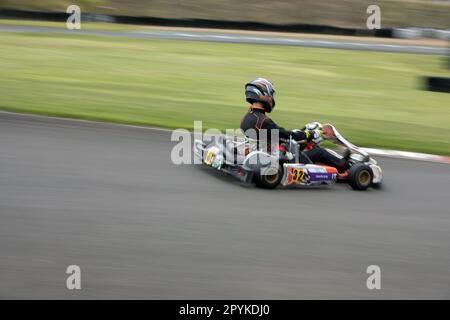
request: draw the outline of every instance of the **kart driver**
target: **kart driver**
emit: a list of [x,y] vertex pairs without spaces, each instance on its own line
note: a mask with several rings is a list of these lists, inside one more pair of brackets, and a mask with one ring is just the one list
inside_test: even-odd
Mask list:
[[[267,129],[267,141],[270,141],[270,133],[273,129],[278,130],[280,142],[289,140],[290,136],[296,141],[300,141],[304,140],[309,141],[316,139],[321,136],[322,132],[320,129],[300,131],[300,130],[289,131],[275,124],[266,114],[271,112],[275,106],[275,89],[272,83],[266,79],[262,78],[258,78],[245,85],[245,91],[246,101],[251,104],[249,110],[242,120],[240,127],[247,137],[260,141],[259,136],[260,129]],[[337,168],[341,173],[349,168],[348,159],[351,153],[347,151],[343,158],[336,156],[325,149],[319,147],[303,152],[314,163],[319,162]]]

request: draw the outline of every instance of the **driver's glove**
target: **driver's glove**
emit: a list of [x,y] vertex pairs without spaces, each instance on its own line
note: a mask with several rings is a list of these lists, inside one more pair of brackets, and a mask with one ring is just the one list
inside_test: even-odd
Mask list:
[[293,130],[292,131],[292,138],[296,141],[300,141],[307,140],[307,135],[305,131],[299,129],[295,129]]
[[309,141],[317,139],[322,136],[323,131],[319,129],[315,129],[313,130],[305,130],[306,139],[309,143]]

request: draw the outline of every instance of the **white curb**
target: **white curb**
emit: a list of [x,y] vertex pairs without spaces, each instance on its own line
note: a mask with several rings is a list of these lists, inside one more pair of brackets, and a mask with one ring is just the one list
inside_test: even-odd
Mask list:
[[370,148],[361,148],[370,154],[375,155],[388,157],[400,159],[404,159],[424,161],[440,163],[450,164],[450,157],[423,153],[409,152],[407,151],[389,150]]
[[[446,164],[450,164],[450,157],[423,153],[419,153],[406,151],[392,150],[372,148],[361,148],[365,151],[372,155],[381,156],[399,159],[403,159],[423,161]],[[0,111],[0,113],[11,114],[26,117],[45,118],[49,119],[53,119],[71,122],[77,122],[99,124],[106,124],[116,126],[158,131],[163,131],[172,132],[177,129],[170,129],[153,127],[149,127],[136,125],[122,124],[98,121],[81,119],[67,118],[63,117],[39,115],[31,114],[20,113],[5,111]]]

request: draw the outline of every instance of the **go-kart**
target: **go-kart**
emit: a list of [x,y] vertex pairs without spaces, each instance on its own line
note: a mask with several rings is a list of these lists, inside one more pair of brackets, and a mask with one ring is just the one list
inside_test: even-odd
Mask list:
[[[317,122],[313,122],[306,125],[302,130],[319,130],[322,134],[318,137],[310,141],[295,141],[291,138],[286,141],[282,141],[274,147],[268,146],[264,148],[254,140],[247,137],[242,138],[222,136],[205,141],[195,139],[193,148],[194,154],[203,164],[227,173],[245,183],[254,183],[261,188],[271,189],[280,186],[306,186],[331,185],[338,181],[346,181],[354,190],[365,190],[371,186],[378,187],[382,184],[383,177],[381,168],[377,163],[368,153],[348,141],[330,124],[323,125]],[[349,153],[349,169],[340,173],[336,168],[318,163],[313,163],[307,156],[304,151],[316,148],[324,141],[328,141],[346,148]],[[328,150],[334,152],[339,156],[334,150]]]

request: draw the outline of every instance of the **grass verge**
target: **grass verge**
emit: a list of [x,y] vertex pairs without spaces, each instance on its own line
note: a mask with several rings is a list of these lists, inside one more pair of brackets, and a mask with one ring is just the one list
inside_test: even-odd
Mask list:
[[0,110],[109,121],[172,128],[193,128],[193,120],[203,120],[205,128],[237,128],[247,108],[243,95],[243,84],[258,75],[273,79],[278,92],[276,109],[272,116],[274,120],[289,128],[299,127],[310,121],[331,122],[354,143],[365,146],[418,151],[450,155],[450,95],[425,91],[420,88],[420,77],[424,75],[449,75],[443,66],[442,57],[434,56],[275,46],[133,39],[59,34],[0,33],[0,69],[2,73],[0,80]]

